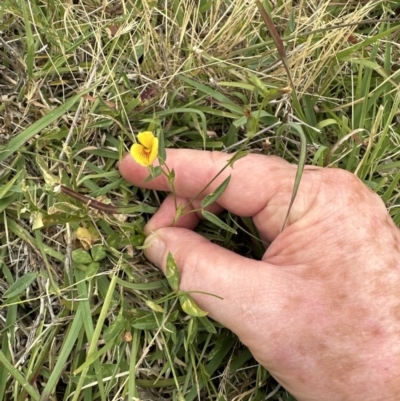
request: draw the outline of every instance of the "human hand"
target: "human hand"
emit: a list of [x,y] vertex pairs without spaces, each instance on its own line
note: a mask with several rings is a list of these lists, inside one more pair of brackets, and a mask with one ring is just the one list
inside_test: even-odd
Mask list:
[[[299,189],[285,230],[280,232],[288,209],[297,167],[275,156],[248,155],[226,170],[205,191],[204,196],[213,191],[231,173],[231,180],[227,189],[211,208],[214,214],[226,209],[239,216],[251,216],[263,240],[271,243],[261,261],[248,259],[213,244],[192,230],[200,220],[197,212],[185,215],[170,227],[175,214],[173,198],[169,195],[145,228],[150,246],[145,252],[147,257],[164,271],[168,252],[173,254],[181,273],[181,290],[186,291],[199,291],[218,295],[224,299],[198,293],[191,294],[196,303],[214,319],[232,330],[251,351],[255,358],[290,392],[300,401],[355,401],[398,400],[400,389],[400,232],[391,220],[381,199],[352,174],[342,170],[306,166]],[[168,168],[176,170],[175,189],[179,203],[186,205],[226,164],[230,156],[225,153],[169,149],[167,153]],[[127,155],[121,162],[119,168],[122,176],[136,186],[166,191],[171,190],[164,175],[143,183],[149,172]],[[202,199],[197,199],[191,207],[198,208]]]

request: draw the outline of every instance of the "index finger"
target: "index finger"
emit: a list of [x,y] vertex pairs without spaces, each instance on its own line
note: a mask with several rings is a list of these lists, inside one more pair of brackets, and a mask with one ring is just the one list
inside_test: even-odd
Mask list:
[[[175,172],[174,187],[177,195],[191,199],[199,195],[199,192],[206,188],[200,195],[200,199],[211,193],[231,174],[231,179],[229,185],[217,201],[219,205],[236,215],[250,217],[254,216],[264,209],[275,198],[279,195],[279,203],[282,207],[282,216],[287,210],[292,191],[296,167],[278,157],[250,154],[236,161],[232,167],[227,167],[215,180],[211,182],[227,164],[232,156],[226,153],[184,149],[167,149],[167,156],[166,163],[169,169]],[[144,188],[167,191],[172,191],[167,178],[163,175],[144,183],[144,179],[149,175],[147,168],[136,163],[129,153],[120,162],[119,169],[123,177],[134,185]],[[284,216],[280,222],[282,224]]]

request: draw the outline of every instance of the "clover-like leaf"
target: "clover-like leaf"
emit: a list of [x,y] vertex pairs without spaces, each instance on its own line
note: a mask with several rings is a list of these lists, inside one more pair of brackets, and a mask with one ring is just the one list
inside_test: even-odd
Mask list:
[[79,248],[74,250],[73,250],[71,254],[73,262],[77,264],[88,264],[92,262],[93,261],[92,258],[88,252],[81,248]]
[[97,244],[93,246],[91,250],[91,254],[93,259],[93,261],[98,262],[102,260],[106,257],[106,251],[104,246],[100,244]]

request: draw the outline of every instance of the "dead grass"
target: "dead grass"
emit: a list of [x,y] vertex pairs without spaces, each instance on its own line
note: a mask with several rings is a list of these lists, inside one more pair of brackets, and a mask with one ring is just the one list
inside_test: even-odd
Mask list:
[[[306,130],[307,164],[337,166],[354,172],[382,197],[396,223],[400,226],[399,197],[400,164],[399,103],[399,9],[394,1],[264,1],[285,46],[289,66],[302,110],[297,109],[286,89],[289,82],[275,46],[253,1],[231,0],[106,1],[4,0],[0,6],[0,279],[1,308],[0,313],[0,399],[7,400],[222,400],[289,400],[293,399],[270,378],[232,334],[207,318],[190,317],[183,313],[162,275],[142,256],[143,226],[165,195],[131,187],[120,178],[115,165],[140,130],[151,129],[163,137],[166,147],[199,148],[234,151],[244,147],[253,152],[279,155],[293,163],[301,158],[299,137],[288,129],[290,122],[297,122]],[[206,221],[197,229],[207,237],[247,256],[258,252],[242,233],[235,237]],[[59,183],[106,204],[133,206],[119,216],[100,212],[54,190]]]

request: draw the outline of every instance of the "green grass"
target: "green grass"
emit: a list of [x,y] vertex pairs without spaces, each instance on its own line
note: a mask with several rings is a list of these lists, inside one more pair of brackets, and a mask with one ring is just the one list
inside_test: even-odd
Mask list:
[[[233,152],[244,149],[259,153],[278,155],[295,164],[302,160],[317,166],[338,167],[351,171],[382,197],[394,221],[400,226],[400,157],[398,44],[400,40],[399,9],[396,1],[263,1],[286,50],[287,64],[295,89],[290,93],[290,83],[274,40],[254,3],[237,0],[100,1],[92,0],[3,0],[0,5],[0,278],[0,400],[168,400],[264,400],[268,392],[271,400],[291,400],[290,396],[272,380],[231,333],[210,319],[185,314],[163,275],[143,258],[140,248],[144,238],[143,227],[165,194],[134,188],[120,177],[115,165],[139,131],[153,129],[168,147],[208,149]],[[261,251],[240,231],[237,236],[206,220],[197,230],[215,242],[245,255],[257,255]],[[87,207],[55,188],[60,184],[105,203],[133,207],[118,216]],[[222,214],[222,220],[236,230],[236,220]],[[302,152],[299,128],[304,134],[307,152]],[[82,250],[93,245],[88,255]]]

